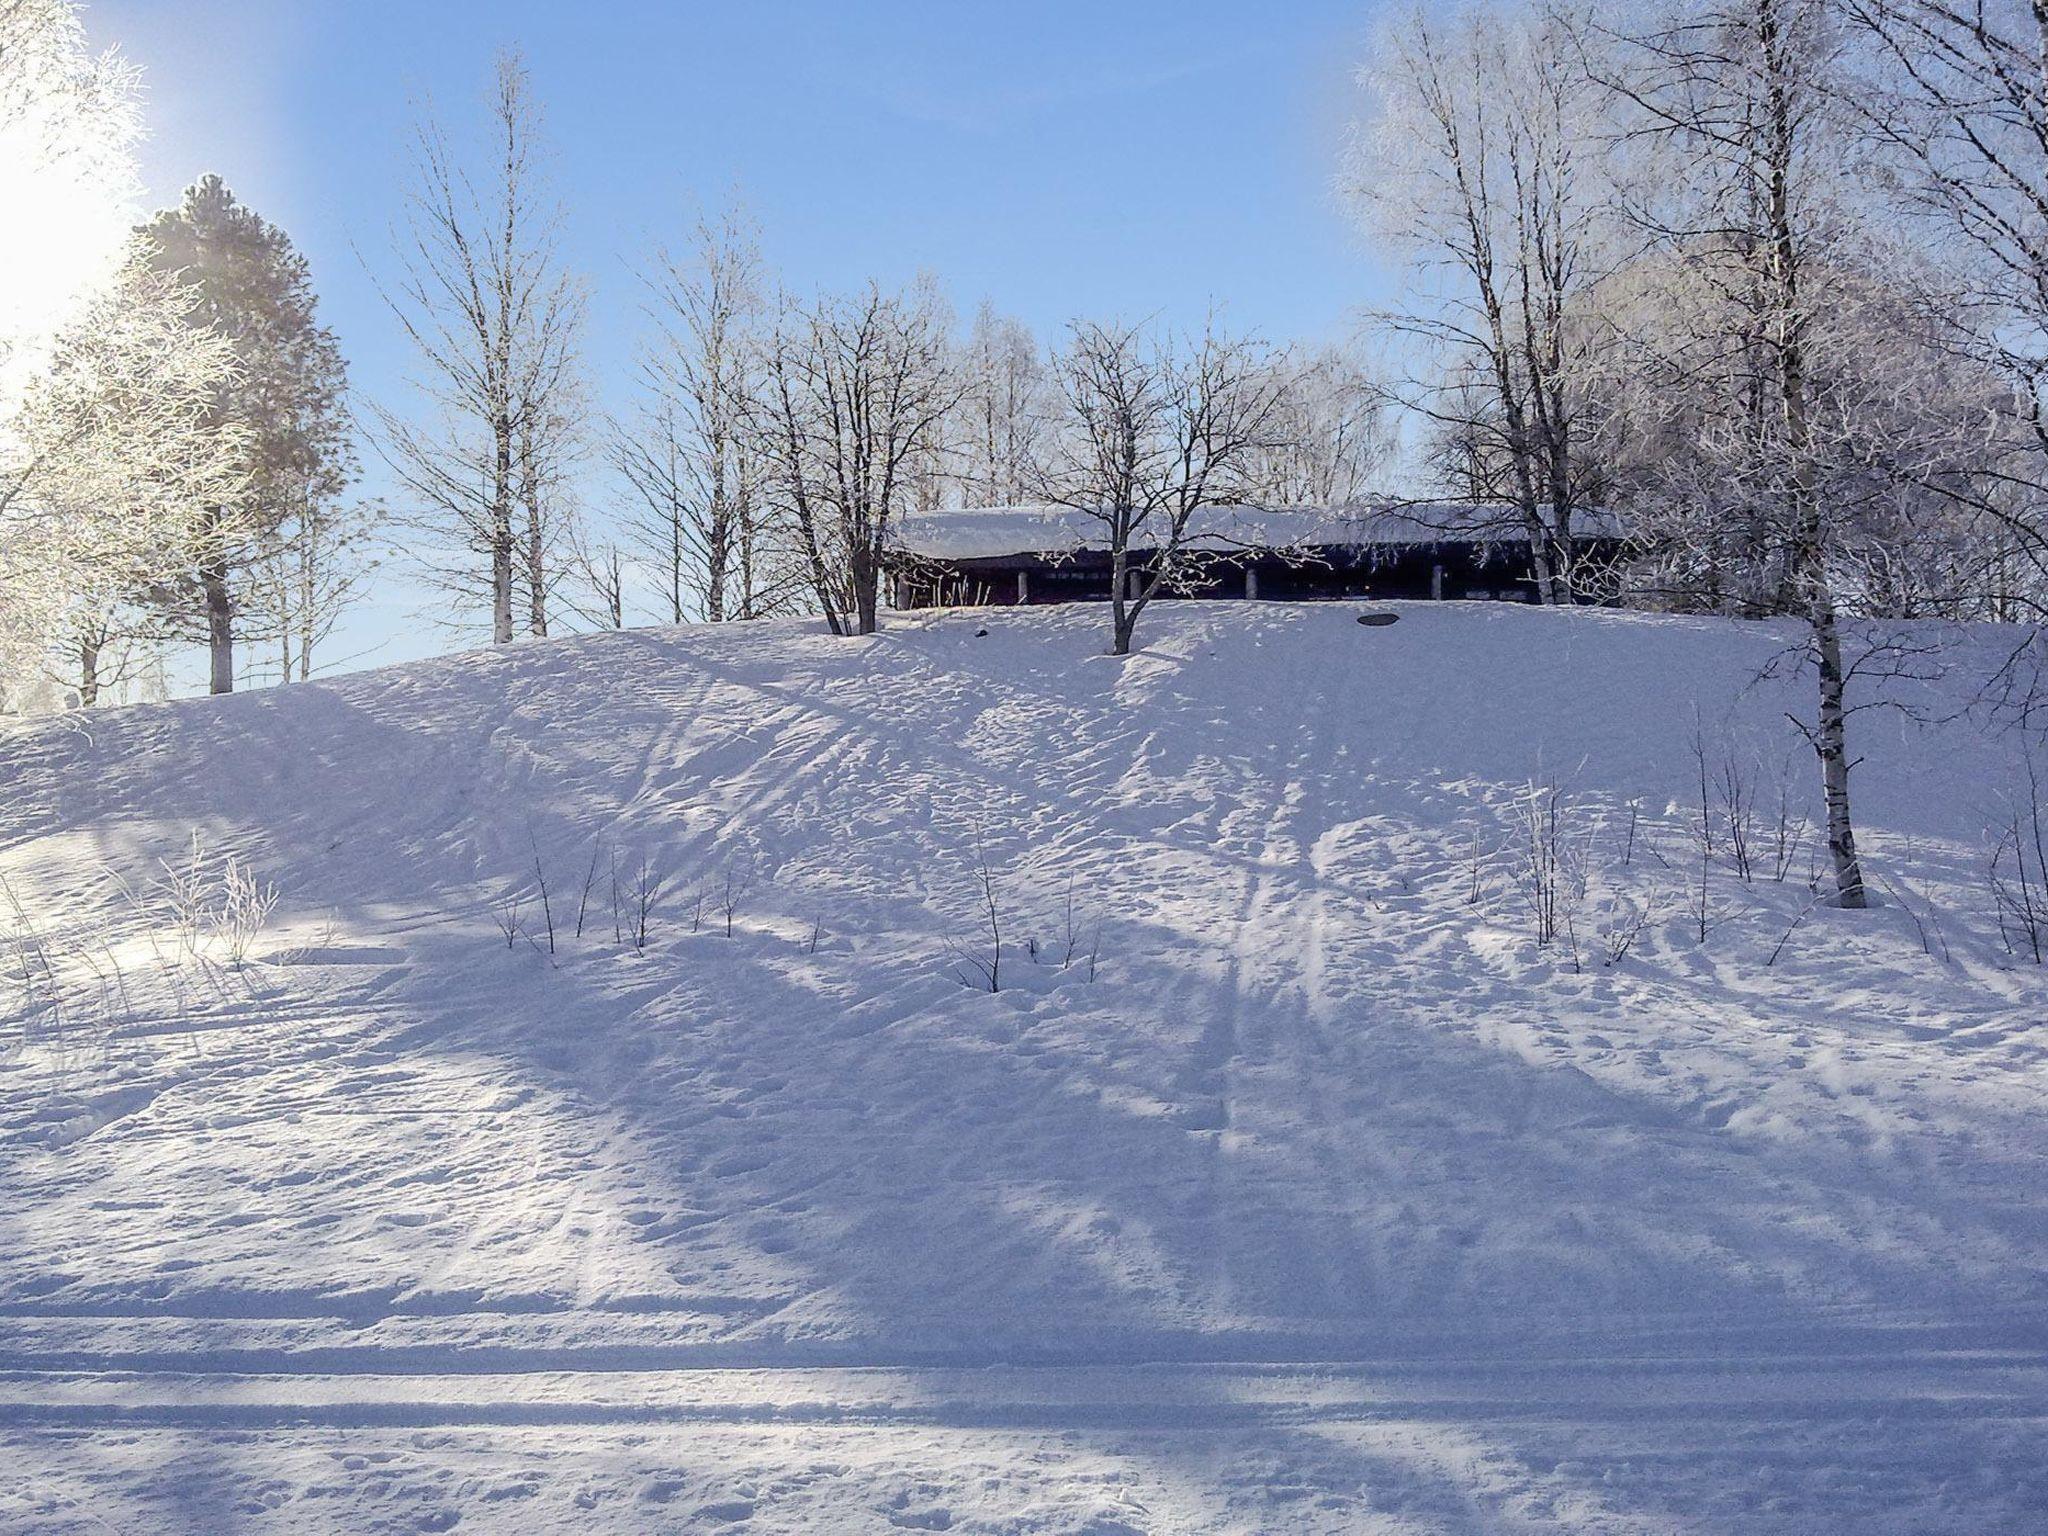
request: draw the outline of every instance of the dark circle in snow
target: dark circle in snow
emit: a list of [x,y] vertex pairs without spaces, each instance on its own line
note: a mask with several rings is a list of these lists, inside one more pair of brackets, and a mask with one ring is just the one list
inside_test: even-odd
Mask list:
[[976,638],[985,637],[989,634],[989,630],[985,627],[980,627],[975,632]]
[[1382,627],[1396,623],[1399,618],[1398,614],[1390,612],[1366,612],[1357,615],[1357,622],[1361,625],[1373,627]]

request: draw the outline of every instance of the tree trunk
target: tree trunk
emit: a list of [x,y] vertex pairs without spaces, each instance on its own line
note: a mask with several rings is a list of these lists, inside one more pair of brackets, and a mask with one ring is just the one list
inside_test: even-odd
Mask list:
[[1831,601],[1822,598],[1811,617],[1819,675],[1819,726],[1814,743],[1822,765],[1828,844],[1840,907],[1864,909],[1868,904],[1853,827],[1850,794],[1850,764],[1846,742],[1845,672],[1838,626]]
[[526,512],[525,571],[528,590],[528,631],[534,638],[545,638],[548,633],[546,551],[544,515],[531,425],[521,432],[519,446],[520,500]]
[[873,547],[879,543],[879,534],[875,534],[870,542],[865,538],[849,551],[848,572],[855,633],[859,635],[872,635],[877,631],[880,564]]
[[299,681],[309,681],[312,655],[319,624],[318,607],[318,558],[311,536],[301,547],[299,609],[300,630],[297,661]]
[[721,511],[714,516],[705,554],[705,585],[703,615],[708,622],[721,622],[726,618],[725,599],[731,550],[731,512]]
[[101,643],[97,634],[89,630],[80,635],[79,647],[80,675],[79,695],[81,708],[90,708],[96,705],[99,696]]
[[201,577],[207,613],[210,660],[210,692],[215,695],[232,693],[234,684],[232,608],[225,563],[216,561],[203,568]]
[[507,645],[513,638],[512,433],[510,420],[501,416],[494,422],[495,456],[493,484],[491,546],[493,614],[493,642]]
[[1112,655],[1120,656],[1129,655],[1136,614],[1129,609],[1127,599],[1127,581],[1128,559],[1126,550],[1121,547],[1114,547],[1111,554]]
[[545,539],[538,502],[530,502],[528,506],[528,522],[526,560],[529,591],[529,633],[536,638],[544,638],[548,635]]

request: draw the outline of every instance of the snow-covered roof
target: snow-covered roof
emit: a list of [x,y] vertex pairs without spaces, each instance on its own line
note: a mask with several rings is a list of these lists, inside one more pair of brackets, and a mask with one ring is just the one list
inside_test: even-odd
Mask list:
[[[1514,541],[1524,538],[1517,510],[1505,504],[1403,503],[1347,508],[1267,508],[1238,505],[1203,507],[1192,516],[1184,543],[1188,547],[1212,551],[1314,547]],[[935,559],[986,559],[1013,556],[1060,556],[1106,545],[1103,521],[1077,509],[1048,504],[931,512],[905,517],[896,524],[890,544],[900,554]],[[1588,510],[1576,514],[1574,528],[1583,536],[1618,537],[1618,525],[1611,514]],[[1142,529],[1132,542],[1136,550],[1156,547]]]

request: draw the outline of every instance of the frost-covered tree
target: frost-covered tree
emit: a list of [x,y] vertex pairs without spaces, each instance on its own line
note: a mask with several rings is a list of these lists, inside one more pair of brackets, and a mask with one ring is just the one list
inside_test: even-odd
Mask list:
[[2048,9],[2030,0],[1842,0],[1842,16],[1862,47],[1844,104],[1896,180],[1900,206],[1939,255],[1918,295],[1946,344],[2006,383],[2011,395],[1996,410],[1999,426],[1983,434],[1974,471],[1954,493],[1981,529],[1988,610],[2003,619],[2048,612],[2048,64]]
[[[323,623],[323,615],[293,611],[302,592],[337,596],[330,575],[310,563],[332,558],[333,540],[321,538],[340,518],[339,505],[357,471],[345,403],[346,372],[337,340],[320,322],[309,267],[284,232],[238,201],[219,176],[209,175],[188,189],[179,208],[160,213],[138,232],[147,260],[157,272],[191,292],[190,324],[230,343],[237,363],[232,382],[218,391],[207,416],[212,427],[236,430],[250,457],[240,497],[203,509],[186,569],[164,572],[152,589],[154,605],[172,637],[202,639],[209,651],[212,693],[233,691],[236,630],[284,597],[288,605],[266,617],[271,625],[309,638]],[[280,591],[274,577],[284,543],[293,529],[307,535],[305,581]]]
[[1371,65],[1360,76],[1375,100],[1374,116],[1359,139],[1345,178],[1362,215],[1379,236],[1409,255],[1423,281],[1412,307],[1384,317],[1393,328],[1422,342],[1438,370],[1409,391],[1409,404],[1459,447],[1468,471],[1486,476],[1488,492],[1515,507],[1529,542],[1538,595],[1543,602],[1569,601],[1576,514],[1588,498],[1588,351],[1600,332],[1581,318],[1590,292],[1613,257],[1607,243],[1598,96],[1579,60],[1584,38],[1563,15],[1547,9],[1476,3],[1451,12],[1418,9],[1400,14],[1381,30]]
[[240,382],[232,340],[193,324],[198,299],[191,289],[153,270],[141,252],[58,338],[15,422],[15,450],[0,501],[0,687],[22,692],[54,648],[65,651],[81,704],[95,703],[124,644],[146,632],[136,613],[152,594],[186,574],[195,558],[213,558],[207,541],[219,535],[218,507],[237,504],[248,492],[252,447],[240,422],[218,418],[217,401]]
[[1270,506],[1342,506],[1362,502],[1371,495],[1393,447],[1389,392],[1374,370],[1346,349],[1329,348],[1302,356],[1279,359],[1281,392],[1269,444],[1256,453],[1247,475],[1247,500]]
[[462,600],[487,595],[493,641],[506,644],[515,635],[518,586],[524,577],[528,630],[544,630],[552,539],[547,490],[574,434],[577,348],[584,312],[583,288],[562,262],[562,213],[547,184],[541,114],[527,67],[515,51],[495,59],[485,142],[466,161],[427,112],[416,122],[404,217],[395,238],[397,273],[384,296],[414,345],[416,387],[427,409],[416,418],[379,406],[379,448],[416,504],[405,521],[454,549],[460,568],[449,574],[446,560],[428,562]]
[[1041,480],[1046,436],[1052,411],[1050,382],[1042,352],[1030,329],[1019,320],[999,314],[989,301],[981,303],[956,361],[962,388],[950,430],[951,475],[963,504],[984,507],[1014,505],[1028,500]]
[[882,561],[890,530],[906,511],[918,505],[949,414],[955,409],[961,391],[948,354],[946,309],[932,284],[920,283],[905,293],[889,293],[872,283],[851,296],[825,296],[806,306],[784,300],[766,343],[755,430],[764,454],[764,493],[818,605],[834,634],[872,634],[877,627]]
[[1846,176],[1853,163],[1842,120],[1843,42],[1828,0],[1721,0],[1704,10],[1692,5],[1617,36],[1612,68],[1602,81],[1622,105],[1630,134],[1654,151],[1637,216],[1668,263],[1666,293],[1655,301],[1664,356],[1688,385],[1712,369],[1724,381],[1688,432],[1702,452],[1674,455],[1658,486],[1677,525],[1663,542],[1680,549],[1739,526],[1750,540],[1755,607],[1801,617],[1818,686],[1816,718],[1805,728],[1819,760],[1836,899],[1846,907],[1867,903],[1852,814],[1848,687],[1852,663],[1844,643],[1842,572],[1863,512],[1886,484],[1858,448],[1861,430],[1889,390],[1883,378],[1847,365],[1868,338],[1870,306],[1858,303],[1844,277],[1867,263],[1873,249]]
[[139,75],[116,52],[92,53],[75,0],[0,0],[0,204],[7,212],[0,229],[0,429],[20,401],[28,380],[44,361],[55,334],[96,287],[110,279],[122,256],[135,183],[132,152],[139,130]]
[[1053,368],[1060,409],[1042,480],[1045,499],[1099,521],[1111,564],[1111,654],[1128,655],[1137,620],[1151,600],[1183,583],[1191,567],[1188,532],[1200,508],[1246,500],[1261,461],[1281,440],[1288,374],[1260,342],[1225,336],[1213,321],[1194,337],[1128,325],[1075,322]]

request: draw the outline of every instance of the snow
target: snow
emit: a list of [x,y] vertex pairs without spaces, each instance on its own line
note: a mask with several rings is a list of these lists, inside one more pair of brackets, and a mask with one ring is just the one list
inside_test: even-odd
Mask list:
[[[932,612],[850,641],[798,622],[611,634],[460,656],[323,684],[12,726],[0,732],[0,868],[65,986],[62,1015],[6,997],[0,1093],[0,1529],[228,1531],[1737,1532],[2038,1530],[2048,1515],[2043,972],[2006,956],[1981,893],[1985,838],[2016,747],[1956,707],[2011,644],[1991,629],[1952,637],[1953,675],[1919,697],[1945,724],[1860,713],[1859,791],[1870,860],[1894,890],[1868,914],[1810,907],[1805,852],[1784,883],[1713,867],[1706,943],[1688,909],[1694,723],[1808,790],[1796,681],[1757,679],[1790,634],[1764,625],[1500,605],[1401,604],[1393,627],[1359,627],[1354,606],[1174,603],[1148,609],[1135,657],[1108,659],[1100,608]],[[1581,969],[1531,941],[1509,878],[1515,806],[1533,774],[1562,783],[1574,837],[1594,837]],[[196,831],[278,884],[282,904],[240,971],[199,938],[189,958],[149,884]],[[1001,993],[970,992],[976,831],[993,860],[1010,932]],[[628,892],[643,858],[665,878],[644,950],[613,936],[610,855]],[[1600,933],[1628,900],[1658,903],[1632,951],[1605,966]],[[533,877],[538,856],[559,935],[550,958]],[[594,853],[600,870],[581,939],[570,930]]]
[[[1191,514],[1183,540],[1186,547],[1203,551],[1286,550],[1322,546],[1427,544],[1449,540],[1520,541],[1525,539],[1511,508],[1433,503],[1352,509],[1267,508],[1244,505],[1201,506]],[[890,533],[892,547],[904,554],[934,559],[977,559],[1031,554],[1058,557],[1105,544],[1103,520],[1074,509],[1047,504],[925,512],[901,519]],[[1618,537],[1619,527],[1610,514],[1587,508],[1575,516],[1580,536]],[[1159,529],[1148,522],[1133,533],[1133,549],[1150,550]]]

